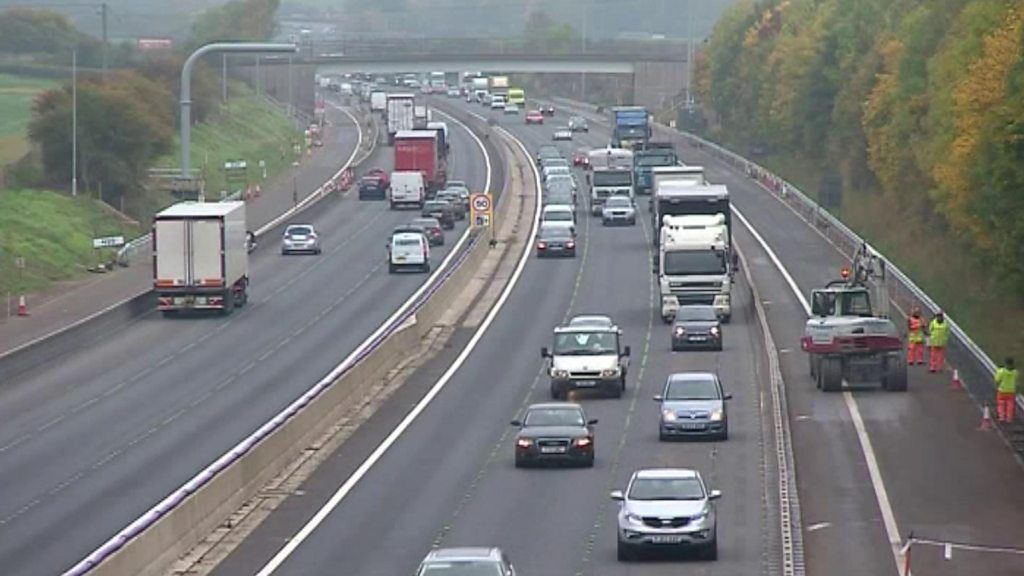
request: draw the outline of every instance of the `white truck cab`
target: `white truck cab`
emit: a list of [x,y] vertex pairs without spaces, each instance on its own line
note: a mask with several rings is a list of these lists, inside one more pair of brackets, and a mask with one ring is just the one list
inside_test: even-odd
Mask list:
[[549,370],[551,394],[553,399],[565,399],[570,391],[589,389],[598,390],[617,398],[625,391],[630,347],[621,345],[620,339],[623,332],[616,326],[585,323],[554,328],[553,346],[550,350],[546,347],[541,349],[541,356],[550,360]]
[[713,306],[718,316],[726,323],[731,317],[731,260],[729,231],[724,214],[707,215],[664,216],[660,233],[658,260],[654,269],[659,277],[659,288],[661,296],[661,317],[666,322],[672,322],[680,306],[690,304],[704,304]]
[[393,234],[387,246],[389,273],[394,273],[401,269],[413,268],[423,272],[430,272],[430,249],[428,240],[422,232],[401,231]]
[[391,173],[390,204],[390,209],[396,209],[401,206],[408,205],[421,209],[426,198],[426,188],[423,173],[416,171],[397,171]]

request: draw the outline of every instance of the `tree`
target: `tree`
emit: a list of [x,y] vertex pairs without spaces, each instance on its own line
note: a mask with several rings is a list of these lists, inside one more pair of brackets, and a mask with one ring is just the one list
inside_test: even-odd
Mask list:
[[98,66],[102,59],[102,43],[97,39],[79,32],[68,18],[59,12],[22,8],[12,8],[0,13],[0,53],[8,53],[22,55],[41,55],[50,56],[49,60],[69,61],[72,49],[78,49],[78,63],[83,66]]
[[233,0],[223,5],[207,10],[198,17],[193,27],[193,43],[197,46],[219,41],[265,41],[271,39],[276,29],[275,15],[281,0]]
[[[144,179],[146,170],[156,158],[168,152],[173,140],[173,116],[168,106],[152,106],[153,102],[168,102],[171,94],[161,85],[133,72],[114,72],[104,82],[94,79],[81,80],[78,91],[78,178],[85,190],[102,191],[102,199],[113,204],[122,197],[135,195],[139,192],[138,183]],[[66,185],[71,176],[71,89],[66,86],[42,93],[34,103],[32,120],[29,126],[29,136],[41,149],[44,168],[54,184]]]
[[[177,118],[178,108],[176,104],[180,95],[180,84],[181,72],[186,55],[179,53],[151,54],[139,66],[139,71],[142,75],[167,87],[173,97],[165,103],[168,110],[174,110]],[[199,62],[192,72],[191,93],[192,102],[191,113],[193,121],[202,122],[212,113],[217,110],[220,104],[220,87],[218,78],[208,66]]]

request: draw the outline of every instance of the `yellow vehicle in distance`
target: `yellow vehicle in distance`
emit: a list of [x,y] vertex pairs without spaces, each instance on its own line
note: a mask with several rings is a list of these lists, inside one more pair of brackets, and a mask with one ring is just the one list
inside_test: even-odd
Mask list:
[[525,106],[525,90],[518,88],[510,88],[508,91],[507,102],[511,104],[515,104],[521,107]]

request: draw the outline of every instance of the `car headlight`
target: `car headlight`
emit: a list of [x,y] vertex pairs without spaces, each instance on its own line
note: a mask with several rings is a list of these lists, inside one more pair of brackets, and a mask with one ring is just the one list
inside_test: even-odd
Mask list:
[[527,448],[532,447],[533,443],[532,439],[526,438],[519,438],[516,442],[517,447],[522,448]]
[[684,335],[685,333],[685,328],[681,326],[677,326],[674,331],[675,335],[680,337]]
[[674,421],[678,418],[674,410],[668,409],[662,409],[662,416],[665,421]]
[[701,522],[705,520],[709,517],[710,513],[710,508],[706,508],[699,513],[691,518],[691,522]]
[[642,525],[643,523],[642,517],[634,513],[630,512],[625,514],[625,518],[628,522],[639,525]]
[[578,447],[583,448],[590,446],[592,442],[591,438],[587,437],[582,437],[574,439],[574,445]]
[[723,410],[720,409],[711,411],[710,420],[716,422],[722,421],[724,417],[724,413]]
[[555,378],[567,378],[569,375],[568,371],[564,369],[551,369],[551,376]]
[[601,371],[601,377],[608,378],[617,377],[620,373],[620,369],[617,367],[613,368],[607,368]]
[[710,328],[710,332],[712,335],[717,337],[720,333],[720,331],[719,327],[715,326],[714,326]]

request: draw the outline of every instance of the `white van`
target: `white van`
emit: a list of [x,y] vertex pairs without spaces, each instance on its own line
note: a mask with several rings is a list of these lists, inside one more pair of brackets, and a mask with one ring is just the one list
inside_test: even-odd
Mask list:
[[541,217],[541,224],[549,224],[558,223],[558,225],[563,225],[569,228],[573,236],[577,235],[575,230],[576,218],[575,211],[572,206],[559,204],[550,204],[543,207]]
[[428,240],[422,232],[402,231],[393,234],[388,244],[388,265],[389,273],[394,273],[403,268],[415,268],[423,272],[430,272],[430,250]]
[[426,191],[423,174],[417,171],[399,171],[391,173],[390,204],[390,209],[396,209],[400,206],[405,205],[411,205],[421,210],[425,199]]

